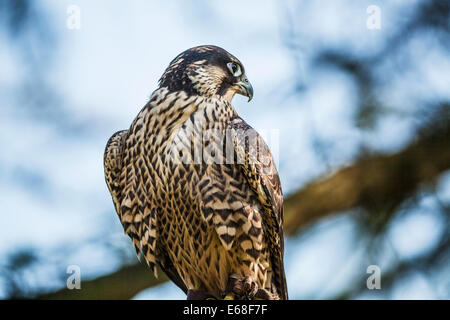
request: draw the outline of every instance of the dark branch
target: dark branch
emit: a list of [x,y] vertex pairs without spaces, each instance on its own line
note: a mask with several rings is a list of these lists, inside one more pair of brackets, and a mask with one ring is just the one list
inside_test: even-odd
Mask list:
[[423,185],[434,180],[444,171],[450,169],[450,126],[445,126],[432,134],[420,139],[396,154],[390,155],[380,155],[361,160],[353,165],[338,171],[331,176],[321,180],[313,182],[285,199],[285,231],[290,235],[297,233],[301,228],[323,217],[354,208],[365,208],[372,212],[391,210],[397,207],[406,199],[412,195]]
[[158,270],[159,278],[155,278],[149,268],[143,264],[137,263],[137,264],[125,267],[111,274],[87,281],[82,281],[80,290],[74,289],[70,290],[65,288],[54,292],[41,295],[36,298],[39,299],[88,299],[92,300],[99,299],[110,299],[125,300],[131,298],[144,289],[158,285],[167,281],[167,278],[161,270]]

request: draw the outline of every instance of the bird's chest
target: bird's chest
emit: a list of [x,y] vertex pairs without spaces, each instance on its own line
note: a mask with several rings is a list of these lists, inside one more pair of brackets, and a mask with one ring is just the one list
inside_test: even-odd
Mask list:
[[203,194],[199,185],[207,179],[210,183],[221,179],[222,173],[222,167],[226,162],[226,137],[227,133],[225,121],[219,121],[214,109],[201,109],[190,116],[187,120],[180,124],[171,133],[162,150],[163,160],[159,169],[164,173],[161,178],[162,193],[161,193],[163,205],[168,208],[170,212],[184,219],[193,219],[193,217],[185,215],[198,214]]
[[233,115],[233,110],[229,110],[224,106],[208,103],[200,103],[194,112],[187,112],[181,116],[177,116],[177,112],[173,112],[168,116],[160,115],[158,121],[152,120],[151,127],[151,134],[145,138],[146,162],[150,172],[149,179],[155,187],[154,200],[161,204],[175,196],[183,198],[194,195],[190,190],[207,172],[207,167],[226,162],[222,150],[225,145],[228,119]]
[[164,152],[170,155],[170,160],[167,164],[172,170],[176,170],[178,166],[201,165],[213,165],[226,163],[226,150],[228,146],[232,152],[233,144],[227,144],[227,118],[223,117],[218,118],[219,111],[212,108],[205,108],[194,113],[171,134],[170,139],[166,145]]
[[184,121],[176,125],[165,140],[161,142],[157,157],[159,162],[151,176],[158,181],[158,185],[155,202],[161,209],[159,240],[170,256],[180,273],[182,278],[193,287],[203,286],[198,278],[188,277],[193,274],[202,275],[209,274],[211,279],[216,279],[215,288],[221,288],[225,285],[230,269],[233,251],[227,252],[220,241],[213,225],[207,223],[202,215],[202,211],[205,206],[226,206],[229,201],[246,201],[233,191],[238,191],[247,196],[250,192],[245,192],[247,187],[239,175],[237,166],[231,165],[233,153],[233,147],[227,131],[227,122],[230,115],[224,117],[225,113],[213,108],[205,108],[193,113]]

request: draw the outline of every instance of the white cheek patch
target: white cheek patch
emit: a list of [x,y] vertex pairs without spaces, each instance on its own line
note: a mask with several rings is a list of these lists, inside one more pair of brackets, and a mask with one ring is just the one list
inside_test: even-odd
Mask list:
[[222,69],[216,66],[204,65],[205,60],[201,60],[203,61],[198,61],[192,64],[202,65],[192,69],[195,71],[189,77],[192,83],[194,88],[203,95],[211,96],[215,94],[223,81],[224,73]]

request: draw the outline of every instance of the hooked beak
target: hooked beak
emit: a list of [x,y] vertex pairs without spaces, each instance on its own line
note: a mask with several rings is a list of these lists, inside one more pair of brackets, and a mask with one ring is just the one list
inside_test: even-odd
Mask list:
[[244,74],[241,78],[241,80],[235,84],[238,86],[238,89],[237,93],[249,97],[248,101],[249,103],[253,96],[253,88],[246,75]]

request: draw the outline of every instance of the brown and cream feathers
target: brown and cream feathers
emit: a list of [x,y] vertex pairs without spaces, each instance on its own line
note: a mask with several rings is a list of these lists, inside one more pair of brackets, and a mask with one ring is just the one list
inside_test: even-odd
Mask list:
[[235,92],[252,98],[253,90],[246,76],[241,62],[223,49],[213,46],[200,46],[185,51],[172,61],[160,80],[160,85],[127,130],[117,132],[108,141],[104,156],[105,178],[118,215],[126,233],[131,237],[138,255],[142,255],[155,273],[157,264],[183,291],[200,290],[217,299],[223,298],[230,275],[252,278],[259,288],[263,288],[279,299],[288,299],[283,262],[283,200],[280,180],[269,149],[258,133],[239,117],[231,103]]

